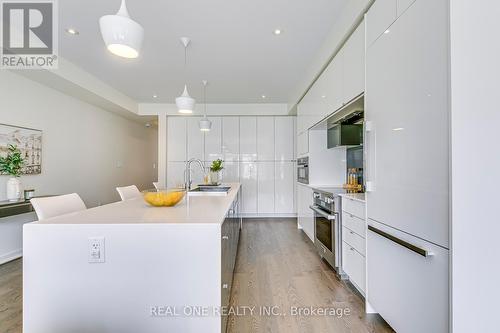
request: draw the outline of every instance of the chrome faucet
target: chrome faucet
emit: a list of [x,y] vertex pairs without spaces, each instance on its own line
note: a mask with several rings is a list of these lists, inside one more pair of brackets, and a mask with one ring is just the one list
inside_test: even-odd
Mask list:
[[192,182],[191,177],[191,164],[192,162],[196,162],[200,167],[202,171],[203,175],[205,175],[205,167],[202,161],[198,159],[194,158],[193,158],[186,162],[186,167],[184,172],[185,186],[186,191],[190,191],[191,189]]

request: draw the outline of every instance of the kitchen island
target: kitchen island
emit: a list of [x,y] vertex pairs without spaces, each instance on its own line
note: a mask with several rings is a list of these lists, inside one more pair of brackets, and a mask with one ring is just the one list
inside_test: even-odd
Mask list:
[[[241,223],[239,211],[240,184],[233,183],[227,196],[188,196],[175,207],[150,207],[140,198],[115,203],[24,225],[24,264],[23,278],[24,295],[23,318],[24,332],[48,333],[89,332],[224,332],[227,318],[224,314],[228,307]],[[96,254],[95,243],[98,247]]]

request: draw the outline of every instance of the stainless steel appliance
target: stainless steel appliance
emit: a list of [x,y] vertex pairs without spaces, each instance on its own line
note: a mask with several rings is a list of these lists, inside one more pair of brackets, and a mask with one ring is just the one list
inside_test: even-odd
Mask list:
[[304,157],[302,158],[298,158],[297,161],[297,181],[304,184],[309,184],[309,159],[308,157]]
[[340,188],[336,189],[323,190],[315,189],[313,193],[313,203],[310,207],[314,212],[315,238],[315,245],[321,257],[325,259],[337,272],[340,277],[344,279],[345,275],[342,270],[341,257],[341,213],[341,202],[339,194],[346,191]]

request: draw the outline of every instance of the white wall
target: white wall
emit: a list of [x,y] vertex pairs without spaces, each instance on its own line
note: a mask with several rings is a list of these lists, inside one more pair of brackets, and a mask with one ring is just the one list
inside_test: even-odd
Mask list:
[[[157,158],[157,129],[147,129],[143,124],[132,121],[74,98],[8,71],[0,71],[0,123],[39,129],[43,131],[42,175],[21,176],[21,181],[26,187],[35,188],[37,195],[77,192],[89,207],[107,203],[120,199],[114,188],[121,185],[136,184],[141,188],[150,188],[157,175],[153,166]],[[0,235],[6,239],[17,239],[6,248],[0,247],[0,256],[20,249],[20,226],[27,218],[14,219],[5,218],[0,220]],[[6,198],[5,183],[9,177],[0,175],[0,201]]]
[[498,17],[500,13],[500,3],[494,0],[482,1],[480,5],[476,1],[456,0],[451,2],[451,63],[452,147],[452,323],[453,333],[472,332],[498,332],[497,308],[500,297],[500,266],[498,262],[498,242],[500,231],[498,213],[500,154],[498,150],[500,114],[495,97],[498,95],[498,79],[500,75],[500,44],[495,34],[498,30]]

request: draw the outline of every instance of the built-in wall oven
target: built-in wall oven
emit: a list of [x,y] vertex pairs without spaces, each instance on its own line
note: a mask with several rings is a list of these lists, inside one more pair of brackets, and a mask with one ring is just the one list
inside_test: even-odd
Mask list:
[[337,272],[342,279],[345,275],[342,270],[341,257],[341,244],[340,197],[334,193],[318,190],[314,190],[313,195],[313,205],[310,206],[314,213],[315,237],[315,245],[321,257],[325,259]]
[[304,157],[302,158],[298,158],[297,161],[297,181],[304,184],[309,184],[309,159],[308,157]]

